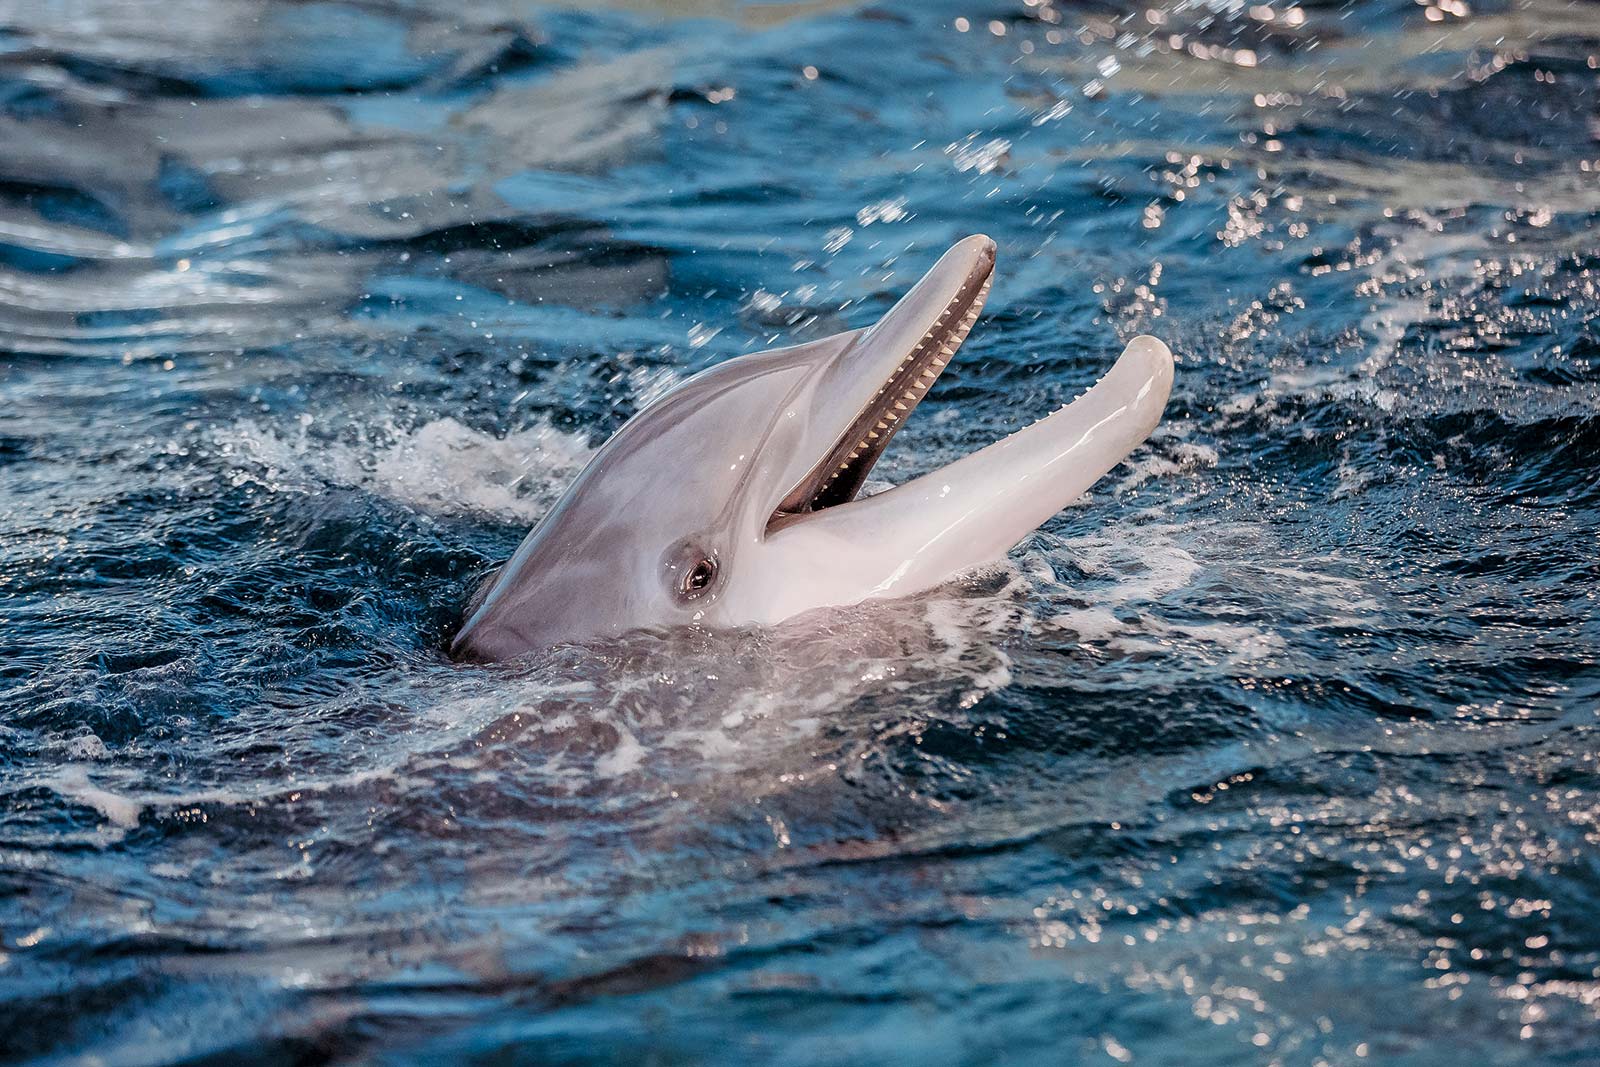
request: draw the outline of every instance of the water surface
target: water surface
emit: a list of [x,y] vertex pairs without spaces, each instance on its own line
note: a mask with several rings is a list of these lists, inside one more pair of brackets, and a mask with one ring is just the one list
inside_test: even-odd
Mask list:
[[[6,1061],[46,1063],[715,1063],[1600,1064],[1600,487],[1600,7],[1588,2],[1162,3],[633,3],[567,8],[491,3],[56,0],[0,3],[0,1039]],[[723,359],[871,321],[957,237],[991,233],[1001,253],[988,313],[877,471],[894,482],[930,469],[1070,401],[1138,331],[1161,334],[1181,360],[1169,417],[1148,445],[993,570],[923,597],[764,633],[661,635],[499,667],[455,667],[441,653],[464,599],[622,419],[685,375]]]

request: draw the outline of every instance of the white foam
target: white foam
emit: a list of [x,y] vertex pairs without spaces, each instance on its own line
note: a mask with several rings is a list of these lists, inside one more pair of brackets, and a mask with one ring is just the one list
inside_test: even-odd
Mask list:
[[1094,600],[1098,606],[1111,607],[1132,602],[1148,602],[1188,585],[1201,569],[1201,563],[1174,539],[1183,528],[1154,524],[1144,524],[1114,533],[1089,535],[1057,543],[1057,551],[1090,576],[1110,583],[1094,590]]
[[472,429],[453,418],[443,418],[409,430],[390,425],[373,428],[355,443],[319,438],[312,433],[309,419],[290,432],[246,420],[213,435],[220,452],[239,464],[236,479],[252,478],[275,491],[312,490],[320,483],[356,486],[422,510],[438,513],[477,512],[530,523],[540,517],[593,454],[585,438],[542,424],[499,436]]
[[1169,631],[1189,639],[1229,650],[1229,660],[1243,662],[1262,659],[1283,649],[1286,643],[1280,635],[1252,626],[1220,622],[1198,625],[1176,625],[1168,627]]
[[602,778],[617,777],[627,774],[639,768],[644,759],[645,749],[634,734],[625,729],[618,729],[619,739],[615,748],[597,761],[595,765],[596,774]]
[[989,597],[971,600],[940,599],[927,602],[926,613],[930,633],[942,647],[936,653],[936,662],[947,669],[966,668],[968,687],[959,700],[961,707],[971,707],[987,693],[1005,688],[1013,680],[1011,660],[995,641],[1006,632],[1018,629],[1024,621],[1015,594],[1021,591],[1024,581],[1019,575],[1001,591]]
[[1193,625],[1174,624],[1153,616],[1144,616],[1139,619],[1139,634],[1112,635],[1107,642],[1108,648],[1121,653],[1152,652],[1170,655],[1178,654],[1190,659],[1202,658],[1211,662],[1234,666],[1256,663],[1282,651],[1287,645],[1281,636],[1254,626],[1219,622]]
[[1217,451],[1210,446],[1187,442],[1179,442],[1165,448],[1164,452],[1153,452],[1125,461],[1126,474],[1113,485],[1114,493],[1121,494],[1132,490],[1152,479],[1168,477],[1194,470],[1215,467],[1220,459]]
[[138,825],[144,806],[140,801],[90,783],[86,766],[69,764],[59,768],[54,775],[42,783],[64,798],[94,809],[113,826],[120,829],[130,829]]
[[1101,641],[1125,629],[1125,625],[1108,607],[1092,606],[1084,608],[1055,613],[1046,620],[1047,625],[1076,633],[1081,640],[1087,642]]
[[[1231,620],[1192,624],[1170,620],[1155,604],[1193,585],[1206,567],[1191,549],[1203,528],[1150,522],[1072,539],[1037,538],[1040,549],[1047,557],[1069,563],[1090,578],[1076,589],[1066,583],[1039,591],[1078,601],[1048,615],[1045,626],[1075,634],[1079,642],[1121,654],[1178,655],[1214,663],[1243,664],[1263,659],[1283,649],[1283,639],[1268,629]],[[1230,532],[1214,525],[1203,530],[1211,553],[1227,544]]]
[[102,760],[107,758],[109,754],[107,747],[97,735],[91,733],[71,739],[64,745],[63,752],[67,759],[76,761],[85,760]]

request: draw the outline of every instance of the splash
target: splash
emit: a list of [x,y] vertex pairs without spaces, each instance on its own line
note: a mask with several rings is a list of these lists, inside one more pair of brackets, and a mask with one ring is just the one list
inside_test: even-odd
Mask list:
[[235,477],[255,479],[272,490],[314,491],[319,485],[355,486],[417,509],[440,514],[482,514],[509,521],[535,522],[593,455],[585,437],[541,424],[500,435],[475,430],[452,418],[442,418],[409,430],[390,424],[364,431],[354,443],[342,437],[329,440],[312,433],[313,423],[304,419],[296,430],[288,432],[249,420],[216,432],[212,440],[219,453],[235,466]]

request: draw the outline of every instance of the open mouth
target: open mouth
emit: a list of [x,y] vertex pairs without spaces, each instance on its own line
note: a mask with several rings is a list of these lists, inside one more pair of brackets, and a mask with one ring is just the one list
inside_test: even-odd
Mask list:
[[992,248],[978,257],[954,296],[826,454],[780,503],[767,525],[770,533],[797,517],[853,501],[885,448],[932,386],[966,338],[982,310],[993,280],[994,258]]

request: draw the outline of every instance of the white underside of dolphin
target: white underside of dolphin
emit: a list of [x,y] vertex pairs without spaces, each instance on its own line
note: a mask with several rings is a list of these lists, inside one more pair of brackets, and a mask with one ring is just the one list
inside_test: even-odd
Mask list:
[[600,451],[474,602],[452,645],[453,655],[497,660],[566,643],[588,643],[636,630],[688,625],[727,627],[773,624],[807,611],[918,593],[1001,557],[1110,470],[1153,432],[1168,399],[1175,366],[1169,349],[1153,336],[1136,337],[1106,375],[1079,399],[1008,437],[907,483],[863,499],[857,494],[876,460],[975,324],[993,277],[994,243],[977,235],[957,243],[876,325],[815,342],[734,359],[695,376],[638,413]]

